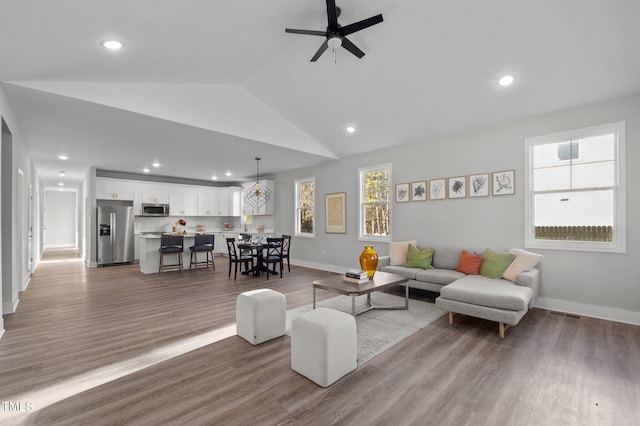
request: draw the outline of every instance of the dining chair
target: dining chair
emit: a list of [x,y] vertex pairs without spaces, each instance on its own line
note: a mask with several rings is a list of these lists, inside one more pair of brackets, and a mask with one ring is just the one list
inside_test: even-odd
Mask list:
[[230,278],[231,272],[231,266],[233,263],[235,267],[234,274],[234,281],[237,277],[238,264],[244,263],[245,267],[245,271],[249,271],[249,263],[251,263],[251,269],[254,265],[254,261],[252,256],[241,256],[236,246],[235,238],[226,238],[227,245],[228,249],[229,261],[229,272],[228,274]]
[[[279,265],[280,269],[280,278],[284,277],[282,276],[283,265],[283,244],[284,238],[280,237],[268,237],[267,240],[266,253],[266,257],[264,258],[267,268],[266,274],[268,279],[271,272],[276,273],[276,265]],[[268,266],[273,265],[273,270]]]
[[290,254],[291,240],[291,235],[284,235],[283,233],[282,238],[283,238],[283,242],[282,255],[284,260],[285,258],[287,262],[288,272],[290,272]]
[[[182,271],[183,269],[183,264],[184,238],[182,235],[178,236],[174,235],[161,235],[159,253],[160,251],[159,272],[164,272],[166,268]],[[177,255],[178,263],[166,265],[164,263],[164,256]]]
[[[190,247],[190,270],[193,265],[195,265],[196,270],[199,265],[206,265],[207,269],[210,263],[215,271],[214,254],[215,235],[211,234],[204,234],[202,235],[195,235],[194,240],[194,245]],[[206,257],[206,261],[198,261],[198,253],[205,253]]]

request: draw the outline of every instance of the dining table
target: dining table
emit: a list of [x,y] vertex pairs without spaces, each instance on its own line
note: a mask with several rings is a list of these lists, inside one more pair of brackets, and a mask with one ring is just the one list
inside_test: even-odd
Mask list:
[[[260,273],[263,272],[275,274],[278,274],[278,272],[271,270],[267,266],[264,261],[264,251],[270,247],[270,244],[266,241],[262,242],[240,242],[236,245],[238,249],[243,250],[248,250],[255,253],[256,259],[256,263],[253,267],[246,271],[240,273],[245,275],[252,274],[256,277],[260,276]],[[273,246],[272,242],[271,246]]]

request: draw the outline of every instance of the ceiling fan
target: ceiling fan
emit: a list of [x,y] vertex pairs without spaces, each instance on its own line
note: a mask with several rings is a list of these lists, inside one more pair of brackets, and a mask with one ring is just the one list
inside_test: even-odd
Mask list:
[[383,21],[383,16],[380,14],[343,27],[339,25],[337,20],[341,13],[341,9],[335,5],[335,0],[326,0],[328,25],[326,31],[305,30],[285,28],[285,32],[290,33],[319,36],[325,37],[326,39],[312,58],[310,62],[315,62],[323,53],[330,46],[334,49],[341,46],[360,59],[366,54],[350,41],[346,36],[379,23]]

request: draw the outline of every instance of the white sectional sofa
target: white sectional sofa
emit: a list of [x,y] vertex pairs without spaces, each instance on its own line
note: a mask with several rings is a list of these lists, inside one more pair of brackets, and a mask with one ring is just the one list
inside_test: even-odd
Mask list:
[[390,256],[380,256],[377,268],[382,271],[399,274],[409,278],[408,285],[412,288],[432,291],[441,294],[436,299],[435,304],[449,312],[449,322],[453,323],[453,314],[457,313],[499,322],[499,334],[503,339],[506,326],[515,326],[531,307],[535,304],[540,292],[540,270],[538,266],[518,274],[515,282],[500,278],[491,278],[481,275],[469,275],[456,271],[460,259],[461,249],[435,247],[433,254],[431,269],[411,268],[400,265],[392,265]]

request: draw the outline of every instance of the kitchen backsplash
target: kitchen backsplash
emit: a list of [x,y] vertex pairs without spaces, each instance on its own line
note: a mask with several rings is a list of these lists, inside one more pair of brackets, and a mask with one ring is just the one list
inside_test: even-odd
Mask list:
[[[151,232],[170,232],[175,222],[179,219],[183,219],[187,222],[185,228],[187,232],[195,232],[201,224],[205,231],[219,231],[223,230],[224,224],[229,223],[231,231],[240,231],[244,230],[244,224],[239,217],[219,217],[185,216],[149,217],[136,216],[134,220],[134,233]],[[251,223],[247,224],[247,232],[256,233],[256,227],[261,225],[265,232],[273,232],[274,226],[274,216],[253,216]]]

